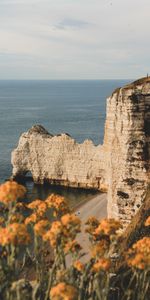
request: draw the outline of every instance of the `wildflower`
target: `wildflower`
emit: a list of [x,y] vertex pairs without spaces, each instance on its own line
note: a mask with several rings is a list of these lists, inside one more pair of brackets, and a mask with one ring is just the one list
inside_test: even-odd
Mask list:
[[149,254],[150,256],[150,237],[145,237],[139,240],[134,244],[133,245],[132,247],[133,249],[142,253]]
[[97,218],[92,216],[93,217],[89,217],[85,224],[88,225],[92,226],[93,227],[98,227],[99,223],[99,222]]
[[141,269],[141,270],[145,269],[145,264],[147,264],[147,260],[146,262],[147,258],[146,260],[145,257],[143,257],[142,253],[138,253],[136,254],[132,257],[128,258],[127,261],[128,266],[135,268]]
[[51,289],[50,294],[50,299],[53,300],[77,300],[78,296],[78,293],[76,288],[72,286],[65,283],[66,282],[62,282],[58,284]]
[[145,226],[150,226],[150,216],[146,219],[145,224]]
[[25,187],[21,185],[14,181],[7,181],[7,182],[1,185],[0,186],[0,201],[7,205],[12,202],[14,202],[21,198],[23,198],[26,192],[26,191]]
[[93,217],[89,217],[86,223],[84,224],[89,226],[85,229],[85,232],[90,233],[88,234],[93,235],[95,231],[95,229],[99,226],[99,222],[97,218]]
[[74,240],[72,241],[67,242],[67,244],[65,244],[64,251],[66,253],[73,252],[71,253],[78,252],[82,249],[82,248],[78,242]]
[[100,258],[93,266],[92,270],[95,272],[100,272],[101,270],[104,271],[108,271],[110,269],[111,265],[111,261],[109,259],[105,258]]
[[82,272],[84,271],[84,264],[83,264],[79,261],[78,260],[74,262],[73,265],[73,266],[77,271]]
[[43,203],[43,201],[38,199],[36,200],[35,200],[27,205],[28,208],[32,210],[37,210],[38,206]]
[[34,201],[27,205],[28,208],[33,210],[39,217],[43,217],[43,216],[45,213],[47,209],[47,206],[45,202],[41,200],[38,199]]
[[128,250],[128,252],[126,256],[126,261],[128,266],[139,269],[143,269],[148,268],[150,267],[150,238],[148,237],[144,237],[144,238],[138,241],[134,244],[133,244],[132,248]]
[[108,241],[107,241],[103,239],[101,240],[96,244],[93,246],[91,253],[93,258],[98,257],[100,257],[104,255],[107,250],[109,250],[109,245]]
[[37,221],[37,215],[34,213],[32,214],[28,217],[25,219],[25,225],[27,225],[31,223],[36,223]]
[[46,234],[44,234],[43,239],[45,241],[50,241],[51,246],[54,247],[56,246],[58,240],[61,236],[63,232],[63,228],[61,222],[57,221],[56,221],[54,222],[53,222],[51,227],[49,231],[46,232]]
[[121,224],[118,220],[110,219],[105,219],[101,220],[101,221],[99,225],[96,229],[94,234],[97,236],[98,235],[109,235],[107,236],[111,235],[116,234],[117,230],[121,228]]
[[30,239],[29,233],[28,233],[25,225],[23,224],[13,223],[4,228],[0,228],[0,244],[1,246],[5,246],[9,244],[12,244],[16,246],[16,245],[27,244],[29,243]]
[[43,203],[45,202],[41,203],[37,209],[37,214],[41,217],[44,215],[47,209],[47,207],[45,203]]
[[39,222],[34,225],[34,231],[36,235],[43,236],[43,234],[47,233],[46,232],[46,230],[49,224],[49,221],[47,220],[40,220]]
[[56,216],[60,214],[64,214],[70,211],[67,203],[64,198],[64,197],[53,194],[49,196],[45,201],[46,205],[47,203],[48,208],[52,208],[56,211],[54,213]]
[[76,234],[80,232],[81,226],[81,220],[73,214],[67,214],[63,216],[62,215],[61,221],[64,229],[63,231],[65,236],[68,237],[74,238],[76,235]]

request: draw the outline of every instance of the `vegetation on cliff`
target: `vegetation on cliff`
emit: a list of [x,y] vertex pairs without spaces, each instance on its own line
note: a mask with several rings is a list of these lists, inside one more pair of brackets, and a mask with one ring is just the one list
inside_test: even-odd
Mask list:
[[[150,257],[150,238],[148,235],[143,237],[134,243],[123,253],[120,246],[124,239],[121,233],[122,224],[117,220],[111,219],[104,219],[100,221],[93,217],[89,218],[86,223],[86,232],[89,236],[91,245],[90,250],[91,256],[87,263],[82,262],[83,252],[77,240],[77,236],[81,229],[81,221],[76,215],[71,212],[64,198],[55,195],[51,195],[44,201],[37,199],[30,203],[26,204],[20,200],[25,194],[25,188],[15,182],[11,181],[5,183],[0,186],[1,215],[0,220],[0,299],[11,300],[21,299],[30,300],[90,300],[121,299],[144,300],[149,299]],[[150,216],[147,217],[143,225],[148,229],[150,225]],[[125,261],[118,269],[118,261]]]

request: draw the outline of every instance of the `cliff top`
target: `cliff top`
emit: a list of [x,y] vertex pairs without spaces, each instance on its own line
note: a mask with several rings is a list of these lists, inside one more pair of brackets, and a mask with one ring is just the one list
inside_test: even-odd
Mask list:
[[136,89],[137,86],[140,86],[145,84],[150,83],[150,76],[146,76],[148,77],[144,77],[134,81],[122,87],[117,88],[113,91],[112,95],[116,94],[120,94],[119,93],[121,89],[123,90],[132,89]]
[[33,126],[29,129],[28,133],[31,134],[35,134],[33,133],[37,134],[35,133],[40,134],[48,135],[52,136],[42,125],[38,124]]
[[144,77],[137,80],[128,84],[124,87],[122,88],[134,88],[139,85],[144,85],[142,84],[150,83],[150,76],[146,76],[148,77]]

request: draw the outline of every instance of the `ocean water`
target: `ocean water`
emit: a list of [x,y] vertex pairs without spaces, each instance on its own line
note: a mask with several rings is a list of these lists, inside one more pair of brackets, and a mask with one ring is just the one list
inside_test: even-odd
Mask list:
[[[11,167],[11,152],[17,145],[20,135],[35,124],[42,124],[51,134],[56,134],[64,132],[68,133],[79,142],[82,142],[88,138],[92,139],[95,144],[103,143],[104,126],[106,111],[106,98],[112,93],[114,89],[127,83],[127,80],[75,80],[71,81],[67,80],[57,81],[0,81],[0,183],[10,177],[12,168]],[[32,182],[28,184],[28,189],[32,195],[39,194]],[[63,189],[58,192],[63,193]],[[72,194],[76,194],[74,190]]]

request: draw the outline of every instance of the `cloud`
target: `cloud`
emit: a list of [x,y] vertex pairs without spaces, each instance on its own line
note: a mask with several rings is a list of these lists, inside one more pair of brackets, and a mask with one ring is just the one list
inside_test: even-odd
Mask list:
[[90,23],[82,20],[77,19],[65,18],[56,25],[55,28],[62,29],[72,28],[75,29],[85,28],[89,26],[90,25],[91,25]]
[[[17,78],[19,73],[19,78],[45,78],[50,79],[73,78],[104,78],[135,77],[140,73],[150,68],[150,56],[149,52],[150,44],[149,36],[150,20],[149,16],[150,4],[150,0],[143,0],[141,5],[141,0],[75,0],[0,0],[0,70],[0,78],[11,76]],[[10,67],[14,65],[13,71]]]

